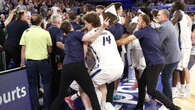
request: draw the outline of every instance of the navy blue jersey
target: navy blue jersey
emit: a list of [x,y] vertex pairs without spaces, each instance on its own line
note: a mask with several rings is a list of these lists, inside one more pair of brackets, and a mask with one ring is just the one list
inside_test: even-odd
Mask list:
[[164,64],[165,61],[160,49],[160,41],[158,32],[149,26],[146,26],[146,27],[139,30],[134,33],[135,36],[139,39],[141,47],[142,47],[143,52],[146,62],[147,65],[150,66],[156,64]]
[[73,31],[69,32],[66,36],[65,44],[66,50],[66,54],[63,64],[67,64],[77,62],[84,61],[84,55],[83,44],[82,40],[84,33],[75,31]]

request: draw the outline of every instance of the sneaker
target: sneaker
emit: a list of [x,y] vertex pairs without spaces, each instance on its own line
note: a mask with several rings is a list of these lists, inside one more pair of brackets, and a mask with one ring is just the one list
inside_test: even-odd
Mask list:
[[190,87],[186,86],[185,88],[185,92],[186,94],[190,94],[192,92]]
[[177,88],[172,88],[172,95],[173,99],[180,97],[180,96],[179,92]]
[[186,95],[185,91],[185,87],[182,87],[179,91],[179,97],[185,97]]
[[170,110],[168,109],[163,105],[157,110]]
[[148,94],[146,93],[145,97],[145,101],[148,102],[151,100]]
[[72,110],[75,110],[74,102],[76,102],[70,98],[72,97],[70,96],[64,98],[65,101]]
[[106,102],[106,105],[103,110],[115,110],[114,106],[109,102]]

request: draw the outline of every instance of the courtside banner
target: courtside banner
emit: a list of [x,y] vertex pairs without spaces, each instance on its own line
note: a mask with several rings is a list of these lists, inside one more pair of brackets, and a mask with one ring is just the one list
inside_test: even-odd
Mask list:
[[25,69],[17,68],[15,69],[14,69],[7,71],[0,72],[0,110],[32,110],[31,108],[31,104],[28,87],[29,87],[27,77],[26,71]]

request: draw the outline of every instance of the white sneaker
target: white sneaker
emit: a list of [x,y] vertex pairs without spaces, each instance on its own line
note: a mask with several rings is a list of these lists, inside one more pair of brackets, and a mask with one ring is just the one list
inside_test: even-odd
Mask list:
[[163,105],[157,110],[170,110],[168,109]]
[[178,89],[175,87],[173,87],[172,90],[172,95],[173,99],[174,99],[180,96],[179,93]]
[[145,96],[145,101],[148,102],[150,101],[150,98],[147,92]]
[[192,92],[190,87],[188,86],[185,87],[185,92],[186,94],[190,94]]
[[116,110],[113,105],[109,102],[107,102],[106,105],[103,110]]
[[186,96],[185,87],[181,87],[181,89],[179,91],[179,97],[183,97],[182,98]]

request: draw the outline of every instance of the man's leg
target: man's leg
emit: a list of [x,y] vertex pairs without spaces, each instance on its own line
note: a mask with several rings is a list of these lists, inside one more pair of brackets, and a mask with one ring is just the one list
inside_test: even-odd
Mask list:
[[108,91],[106,101],[112,103],[113,101],[114,87],[114,82],[113,82],[109,84],[107,84],[107,89]]
[[41,75],[42,82],[44,87],[43,86],[44,90],[44,96],[43,94],[44,104],[45,110],[49,110],[51,103],[51,91],[50,87],[51,81],[51,67],[49,63],[47,62],[49,61],[41,61],[38,67],[39,67],[39,71]]
[[84,65],[85,64],[80,64],[82,65],[78,65],[79,67],[76,71],[79,76],[77,76],[76,80],[77,82],[85,93],[87,94],[90,99],[93,110],[101,110],[100,105],[99,105],[97,96],[95,90],[94,86],[88,72],[87,71]]
[[146,77],[148,69],[147,67],[146,67],[141,78],[138,80],[138,102],[136,106],[135,110],[139,108],[143,108],[144,103],[145,99],[146,91]]
[[38,74],[37,64],[36,62],[38,61],[27,61],[27,75],[29,83],[29,92],[32,102],[33,110],[37,110],[39,109],[39,105],[38,98],[39,100],[38,91],[38,76],[37,78]]
[[172,96],[172,87],[171,89],[172,86],[170,84],[170,79],[172,74],[178,63],[179,62],[165,65],[164,69],[163,70],[161,75],[162,79],[161,82],[162,80],[163,89],[163,93],[172,101],[173,101]]
[[67,88],[69,87],[73,80],[72,75],[72,71],[69,69],[71,69],[69,65],[67,68],[67,65],[64,65],[61,73],[62,76],[60,80],[60,87],[58,96],[56,98],[52,104],[52,105],[50,110],[61,110],[61,107],[64,101],[64,98],[67,94]]

